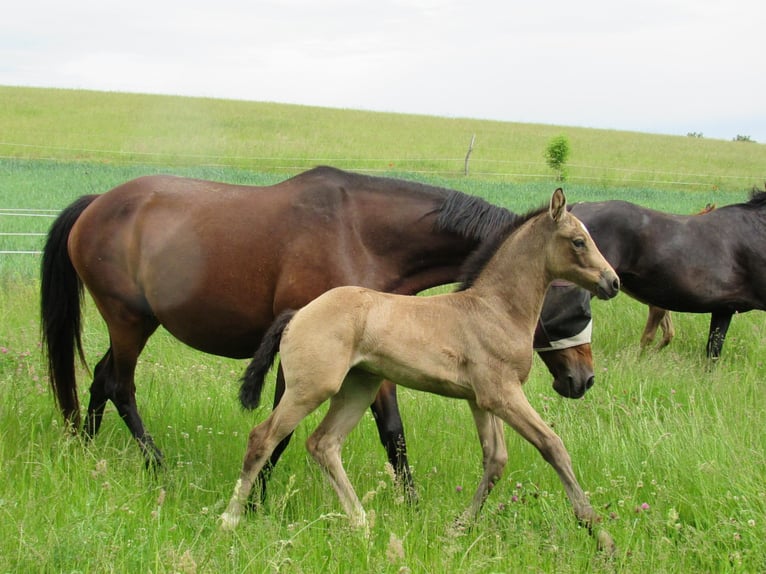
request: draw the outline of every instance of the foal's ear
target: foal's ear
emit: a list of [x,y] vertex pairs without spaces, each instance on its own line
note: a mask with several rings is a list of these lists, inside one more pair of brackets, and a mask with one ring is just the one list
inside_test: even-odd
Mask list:
[[562,188],[557,188],[554,192],[551,199],[549,210],[550,215],[554,221],[558,223],[563,215],[566,211],[566,199]]

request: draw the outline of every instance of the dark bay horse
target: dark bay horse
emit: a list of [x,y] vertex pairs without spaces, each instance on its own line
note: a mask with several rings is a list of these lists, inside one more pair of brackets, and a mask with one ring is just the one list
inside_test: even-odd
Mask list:
[[[221,518],[223,528],[232,529],[239,523],[259,471],[267,464],[271,451],[309,414],[329,399],[330,406],[324,419],[307,441],[307,448],[327,475],[353,525],[366,527],[366,514],[343,468],[340,453],[343,442],[372,402],[384,378],[414,389],[466,400],[471,408],[483,452],[484,474],[463,520],[467,522],[476,516],[492,488],[501,477],[508,458],[501,419],[537,448],[545,460],[557,471],[578,519],[592,529],[600,520],[577,481],[568,454],[561,440],[547,425],[528,402],[522,389],[532,366],[534,333],[548,286],[554,278],[566,278],[605,300],[618,294],[620,280],[599,251],[584,226],[566,210],[565,196],[560,188],[552,194],[550,205],[510,225],[504,237],[471,260],[472,269],[460,291],[429,297],[406,297],[358,287],[341,287],[328,291],[298,311],[281,314],[265,337],[243,379],[240,396],[243,407],[254,408],[259,402],[266,375],[278,350],[286,384],[284,396],[268,418],[250,432],[242,469],[229,505]],[[599,544],[613,551],[614,543],[603,529],[598,535]]]
[[[658,329],[661,329],[663,334],[661,339],[657,346],[658,350],[664,348],[671,342],[675,335],[675,330],[670,311],[653,305],[649,305],[647,320],[645,327],[640,340],[640,344],[642,349],[646,348],[652,344],[656,336]],[[705,214],[715,209],[716,205],[713,203],[709,203],[697,214]]]
[[611,201],[575,204],[571,211],[586,224],[598,246],[620,276],[625,292],[644,303],[671,311],[712,314],[706,351],[709,357],[718,358],[733,314],[755,309],[766,310],[766,192],[754,190],[748,202],[727,205],[698,215],[675,215],[646,208],[624,201]]
[[[43,255],[41,299],[42,331],[48,358],[50,381],[63,415],[75,429],[80,427],[80,412],[75,377],[75,354],[84,360],[80,338],[83,286],[89,291],[107,326],[111,346],[95,367],[84,430],[91,437],[99,430],[107,401],[112,401],[143,451],[148,464],[161,462],[163,456],[145,428],[136,405],[134,375],[137,360],[149,337],[161,325],[185,344],[207,353],[236,358],[251,357],[266,329],[283,309],[301,307],[328,289],[342,285],[361,285],[394,293],[411,294],[456,280],[463,260],[499,228],[518,217],[509,211],[463,193],[407,181],[360,175],[321,166],[273,186],[253,187],[165,176],[151,176],[132,180],[104,194],[84,196],[65,209],[51,227]],[[594,381],[589,344],[540,352],[555,378],[554,387],[565,396],[580,397]],[[380,393],[372,407],[382,441],[395,468],[410,482],[394,386]],[[556,305],[571,305],[570,314],[590,312],[587,302],[570,289]],[[554,313],[541,331],[549,333],[560,330],[561,318]],[[280,399],[283,382],[279,372],[275,402]],[[286,442],[275,453],[275,462]]]

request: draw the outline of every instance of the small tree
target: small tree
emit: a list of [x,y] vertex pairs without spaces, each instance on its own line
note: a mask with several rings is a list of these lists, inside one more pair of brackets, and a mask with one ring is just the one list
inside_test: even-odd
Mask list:
[[556,172],[558,181],[564,181],[566,177],[565,165],[568,159],[570,151],[569,140],[565,135],[559,135],[550,140],[544,154],[548,166]]

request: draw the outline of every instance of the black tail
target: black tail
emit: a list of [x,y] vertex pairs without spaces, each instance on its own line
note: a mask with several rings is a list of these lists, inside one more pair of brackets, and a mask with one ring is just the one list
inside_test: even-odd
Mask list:
[[67,250],[68,237],[74,224],[85,209],[98,195],[82,196],[61,212],[50,228],[43,252],[41,267],[41,329],[43,346],[47,357],[49,379],[58,404],[65,418],[75,429],[80,427],[80,417],[75,375],[75,349],[83,363],[85,363],[81,340],[81,303],[83,295],[83,285],[73,266]]
[[239,396],[241,404],[244,408],[252,410],[259,405],[265,378],[274,362],[275,357],[278,351],[283,332],[296,312],[295,310],[286,310],[280,314],[268,329],[245,372],[241,380],[241,386]]

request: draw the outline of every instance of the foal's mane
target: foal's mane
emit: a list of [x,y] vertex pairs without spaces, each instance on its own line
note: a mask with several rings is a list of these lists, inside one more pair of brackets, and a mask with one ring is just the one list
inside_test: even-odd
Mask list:
[[507,238],[522,226],[525,222],[542,213],[548,209],[548,204],[540,207],[533,209],[522,215],[516,215],[512,219],[496,229],[494,233],[475,250],[469,256],[463,264],[460,275],[458,291],[466,290],[473,285],[490,260]]

